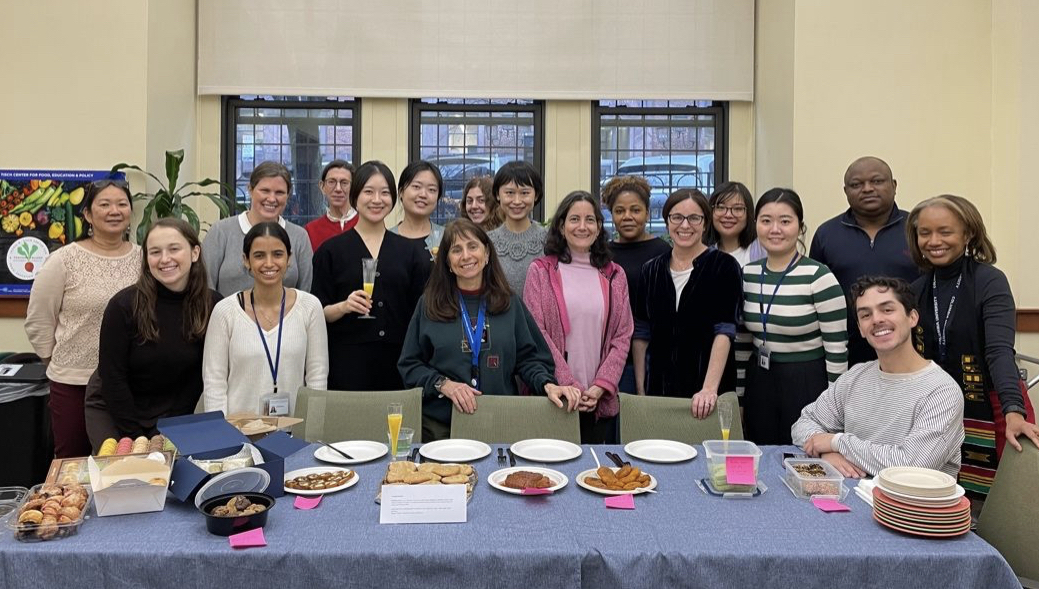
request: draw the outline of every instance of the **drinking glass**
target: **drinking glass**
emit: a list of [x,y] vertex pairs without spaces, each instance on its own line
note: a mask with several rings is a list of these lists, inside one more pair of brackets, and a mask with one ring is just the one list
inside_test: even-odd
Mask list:
[[[413,428],[401,427],[396,442],[396,451],[394,455],[394,459],[399,460],[407,458],[411,450],[411,445],[413,440],[414,432]],[[389,434],[391,441],[392,446],[392,434]]]
[[732,405],[719,403],[717,408],[721,431],[722,439],[726,441],[729,440],[731,423],[732,421]]
[[[373,294],[377,270],[378,258],[362,258],[363,288],[370,301]],[[371,319],[375,318],[369,312],[359,317],[365,319]]]
[[402,403],[392,403],[388,405],[388,433],[391,449],[392,460],[395,460],[397,456],[398,440],[401,428],[402,418]]

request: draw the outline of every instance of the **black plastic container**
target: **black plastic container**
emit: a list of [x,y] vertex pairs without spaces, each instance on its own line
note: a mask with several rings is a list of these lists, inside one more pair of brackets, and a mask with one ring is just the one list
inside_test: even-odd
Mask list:
[[[206,517],[207,530],[214,535],[227,536],[263,527],[267,523],[268,514],[275,503],[275,499],[267,494],[251,492],[240,492],[216,496],[204,502],[199,508]],[[217,506],[225,504],[235,496],[243,496],[253,503],[265,506],[265,510],[248,516],[235,516],[227,517],[215,516],[210,513]]]

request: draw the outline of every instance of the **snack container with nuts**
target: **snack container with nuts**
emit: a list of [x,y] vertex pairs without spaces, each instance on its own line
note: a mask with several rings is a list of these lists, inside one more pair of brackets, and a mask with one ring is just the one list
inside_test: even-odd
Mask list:
[[783,461],[785,469],[784,481],[794,495],[799,498],[808,499],[814,496],[824,496],[842,498],[845,492],[843,482],[845,477],[826,461],[814,458],[787,458]]
[[7,522],[7,526],[14,531],[16,540],[27,542],[45,541],[64,538],[76,534],[84,521],[89,518],[87,514],[92,505],[92,495],[88,486],[76,484],[67,484],[63,485],[44,483],[32,487]]

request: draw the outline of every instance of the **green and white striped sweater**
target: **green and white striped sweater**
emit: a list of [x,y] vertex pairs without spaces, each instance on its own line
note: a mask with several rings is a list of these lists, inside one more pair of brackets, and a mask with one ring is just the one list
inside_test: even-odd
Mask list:
[[[791,363],[809,361],[825,357],[829,382],[834,382],[847,368],[846,300],[840,285],[826,266],[805,256],[801,257],[783,280],[777,292],[768,317],[767,336],[771,362]],[[745,327],[752,334],[754,350],[760,347],[765,340],[762,316],[783,273],[768,270],[765,265],[766,260],[762,259],[748,264],[743,268],[744,286],[743,318]]]

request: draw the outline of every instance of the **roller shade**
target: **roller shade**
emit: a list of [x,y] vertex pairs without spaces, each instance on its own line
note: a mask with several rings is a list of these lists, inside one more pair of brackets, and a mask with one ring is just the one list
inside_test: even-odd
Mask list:
[[462,97],[596,100],[602,98],[749,100],[753,98],[754,0],[200,0],[198,6],[198,94],[254,94],[382,97]]

